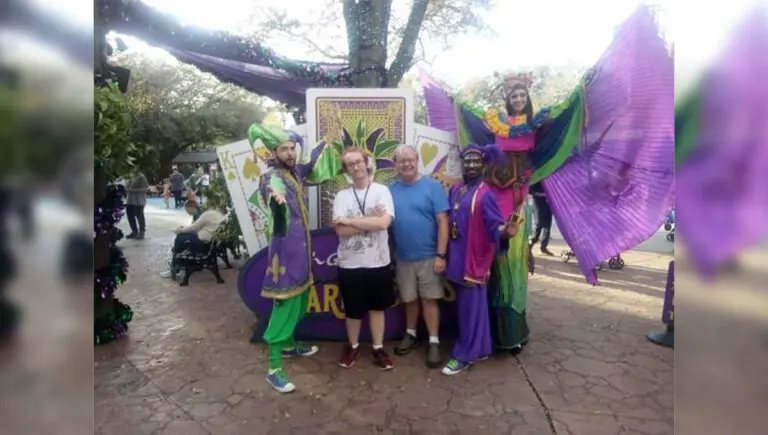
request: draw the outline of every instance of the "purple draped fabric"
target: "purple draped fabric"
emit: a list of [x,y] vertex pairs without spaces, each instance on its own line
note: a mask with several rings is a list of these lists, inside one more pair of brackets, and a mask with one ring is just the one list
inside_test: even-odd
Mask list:
[[698,270],[709,277],[719,266],[758,242],[768,234],[768,113],[768,87],[765,82],[768,75],[768,24],[765,9],[751,12],[741,25],[737,26],[732,41],[707,74],[701,88],[702,96],[698,134],[689,157],[679,164],[676,175],[677,191],[676,223],[680,224],[681,239]]
[[[241,86],[248,90],[271,98],[294,107],[303,107],[305,103],[305,92],[307,88],[322,86],[310,78],[312,74],[292,74],[271,67],[276,59],[272,51],[261,45],[255,44],[246,37],[219,30],[183,25],[171,14],[154,8],[138,0],[96,0],[94,3],[97,19],[111,30],[139,38],[148,43],[166,50],[183,62],[191,64],[221,80]],[[280,58],[283,63],[290,62],[295,73],[297,68],[303,73],[314,67],[317,75],[327,78],[351,71],[348,64],[296,61]],[[265,58],[264,52],[272,54]]]
[[224,59],[189,51],[179,50],[168,47],[162,47],[179,60],[179,61],[193,65],[202,71],[215,75],[219,80],[235,84],[256,93],[295,107],[304,107],[307,89],[316,86],[310,81],[294,77],[288,73],[262,66]]
[[578,258],[580,267],[591,284],[598,283],[594,268],[608,258],[632,248],[651,237],[660,227],[672,205],[674,186],[674,70],[673,61],[657,31],[652,15],[646,6],[641,6],[624,24],[605,53],[595,67],[595,77],[586,92],[585,115],[587,122],[580,145],[562,167],[544,180],[543,185],[546,191],[561,233]]

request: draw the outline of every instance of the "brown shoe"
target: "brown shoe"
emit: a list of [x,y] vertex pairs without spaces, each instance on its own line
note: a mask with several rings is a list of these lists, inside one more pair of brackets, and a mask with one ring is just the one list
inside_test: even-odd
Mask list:
[[388,354],[383,349],[377,349],[373,351],[374,364],[384,371],[391,370],[394,366]]
[[350,345],[348,343],[345,347],[340,360],[339,365],[344,368],[348,368],[352,367],[355,363],[360,353],[360,347],[354,348]]
[[419,347],[419,342],[417,338],[406,332],[401,342],[395,347],[394,352],[396,355],[401,356],[405,355],[409,353],[414,349]]

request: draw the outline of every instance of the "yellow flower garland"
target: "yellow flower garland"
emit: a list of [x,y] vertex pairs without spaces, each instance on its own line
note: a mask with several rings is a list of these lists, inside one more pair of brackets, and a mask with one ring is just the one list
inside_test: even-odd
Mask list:
[[494,135],[506,138],[508,138],[510,133],[510,125],[505,123],[500,120],[498,110],[494,109],[490,109],[485,112],[484,120],[487,126],[491,131]]

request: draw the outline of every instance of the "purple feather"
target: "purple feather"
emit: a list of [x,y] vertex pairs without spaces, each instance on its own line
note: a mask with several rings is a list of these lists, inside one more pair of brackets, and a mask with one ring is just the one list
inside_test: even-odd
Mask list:
[[378,128],[370,133],[365,140],[365,146],[372,152],[373,152],[376,144],[384,132],[384,128]]
[[484,161],[488,164],[502,163],[506,161],[506,156],[502,150],[498,146],[494,144],[489,144],[482,147],[483,149],[483,153]]
[[376,165],[377,169],[381,169],[392,168],[394,167],[394,162],[388,159],[376,159]]
[[420,71],[420,81],[423,89],[428,121],[429,126],[442,130],[450,132],[458,132],[458,127],[454,104],[449,96],[437,81],[422,68]]

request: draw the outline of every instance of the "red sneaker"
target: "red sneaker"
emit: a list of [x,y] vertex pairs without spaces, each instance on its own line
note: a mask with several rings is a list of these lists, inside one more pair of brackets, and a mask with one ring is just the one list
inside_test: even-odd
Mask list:
[[374,364],[384,371],[391,370],[394,366],[389,356],[383,348],[379,349],[373,351]]
[[339,364],[342,368],[349,368],[353,366],[357,359],[360,353],[360,347],[354,348],[353,349],[351,345],[347,344],[344,348]]

